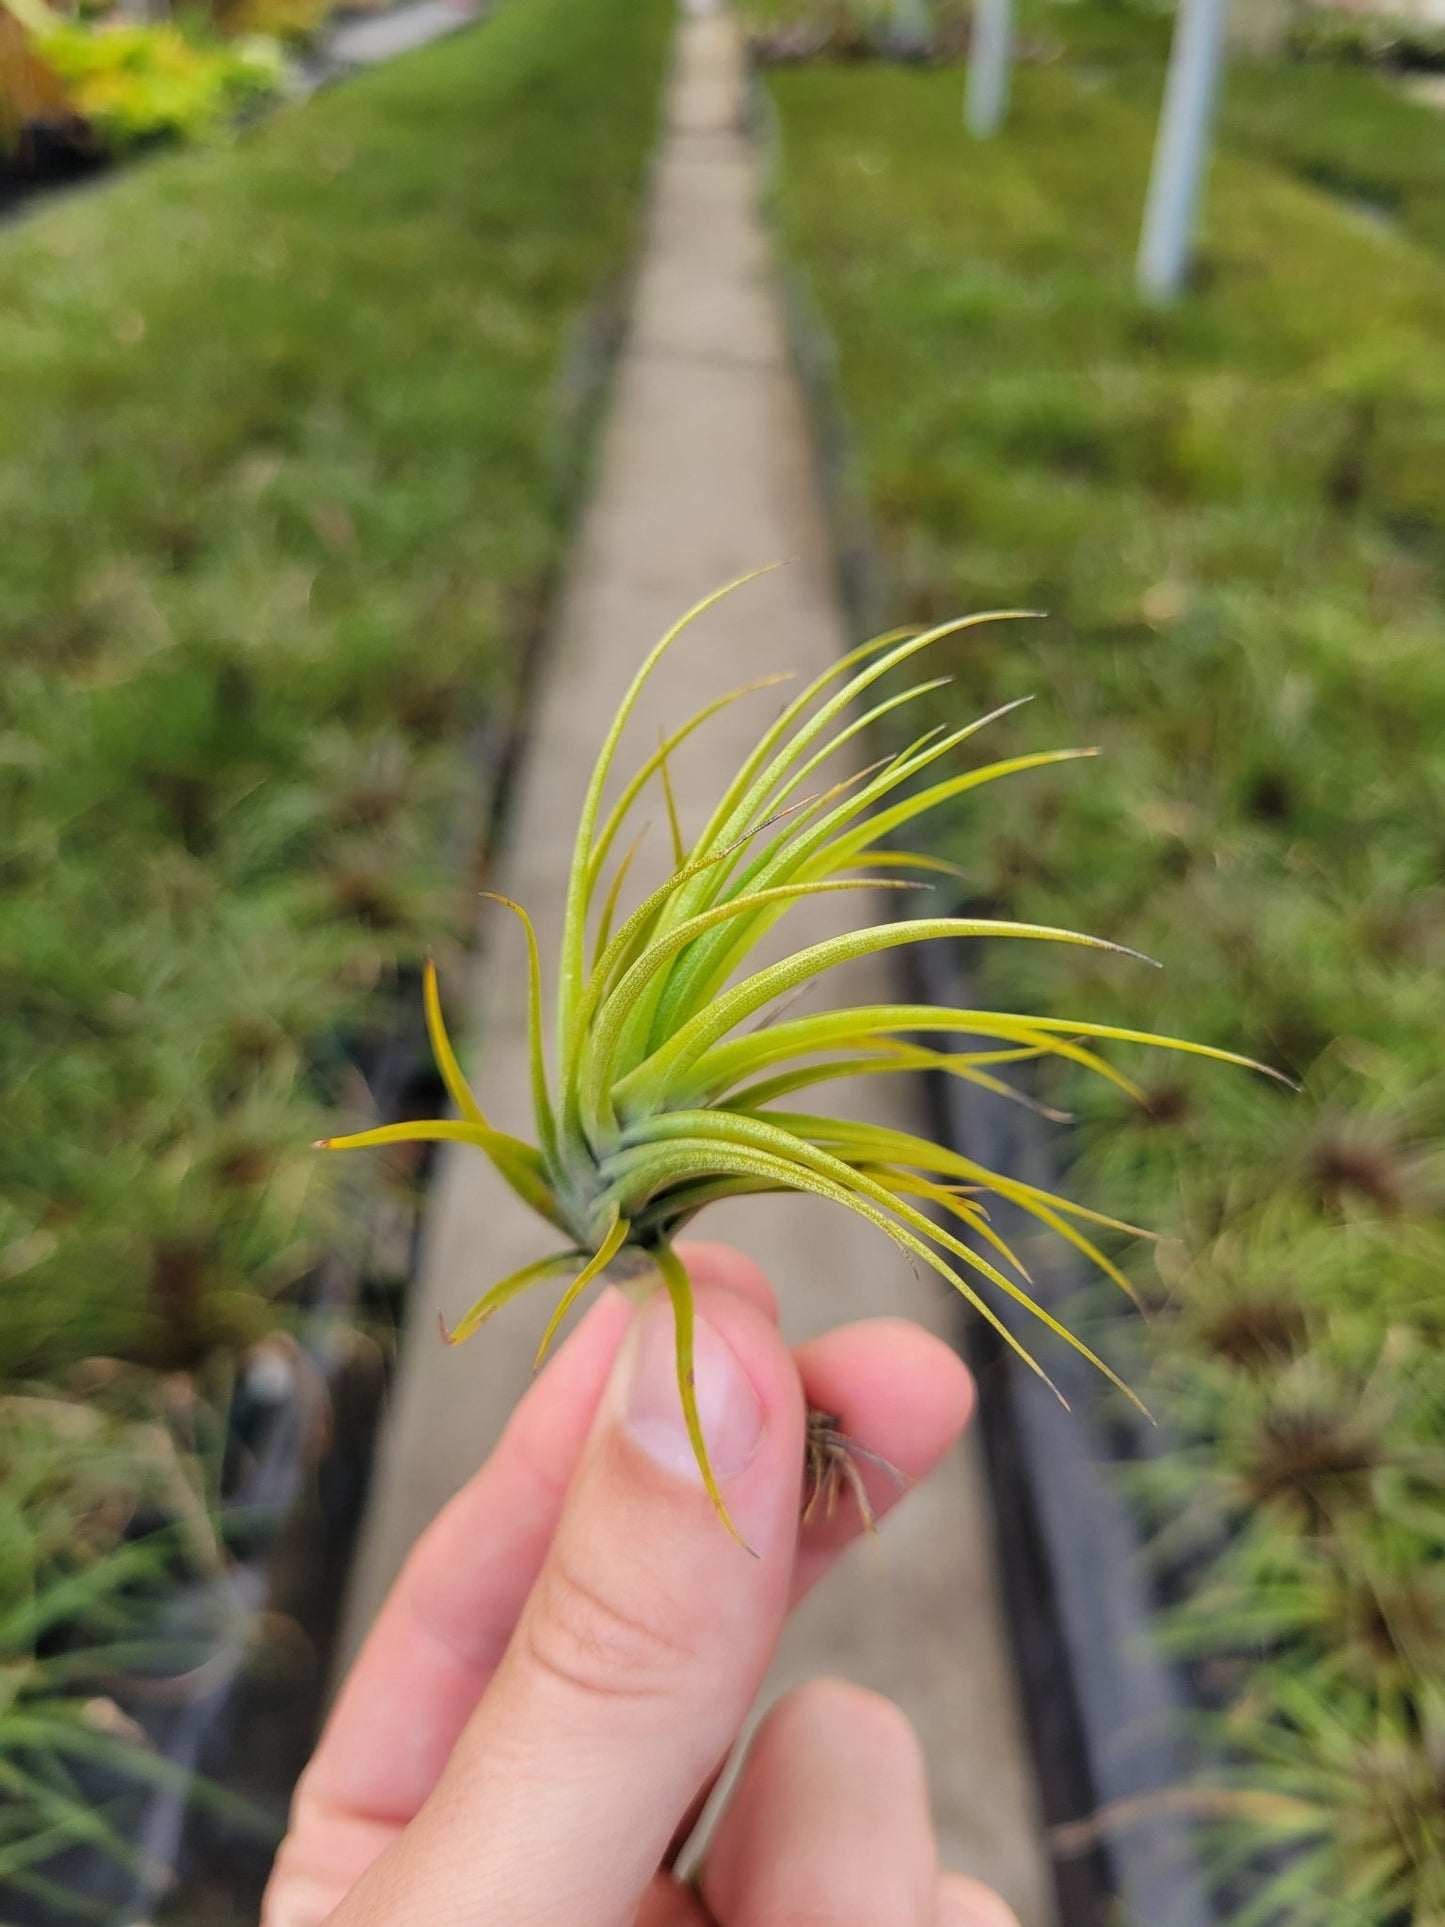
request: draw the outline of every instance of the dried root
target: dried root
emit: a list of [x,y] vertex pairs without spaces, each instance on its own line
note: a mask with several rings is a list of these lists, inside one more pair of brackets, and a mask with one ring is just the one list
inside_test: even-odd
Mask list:
[[841,1432],[839,1416],[812,1407],[808,1408],[805,1450],[804,1498],[801,1517],[805,1526],[821,1511],[823,1518],[832,1520],[844,1486],[853,1494],[865,1530],[871,1535],[876,1531],[876,1519],[858,1463],[860,1459],[881,1469],[902,1489],[907,1481],[894,1465]]

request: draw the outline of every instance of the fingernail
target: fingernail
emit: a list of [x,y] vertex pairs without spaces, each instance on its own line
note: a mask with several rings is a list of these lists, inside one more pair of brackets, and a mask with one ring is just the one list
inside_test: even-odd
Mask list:
[[[634,1334],[625,1410],[626,1426],[642,1450],[663,1469],[701,1484],[701,1476],[686,1428],[678,1386],[674,1327],[671,1307],[665,1299],[655,1298],[639,1314]],[[731,1348],[714,1328],[699,1316],[694,1327],[694,1380],[698,1413],[713,1472],[721,1480],[742,1471],[755,1453],[764,1429],[764,1408]]]

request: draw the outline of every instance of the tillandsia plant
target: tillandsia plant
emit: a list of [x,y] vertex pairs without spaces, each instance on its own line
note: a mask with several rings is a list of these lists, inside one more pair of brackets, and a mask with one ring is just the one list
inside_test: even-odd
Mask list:
[[[853,738],[940,683],[922,683],[862,705],[865,694],[941,639],[1010,611],[969,617],[919,633],[893,632],[856,648],[785,705],[751,750],[689,848],[678,826],[668,761],[692,732],[758,683],[712,702],[662,740],[603,810],[621,734],[654,667],[691,622],[728,590],[699,603],[647,656],[607,731],[584,797],[569,876],[557,987],[555,1083],[548,1075],[543,1042],[541,967],[532,921],[517,904],[530,952],[529,1046],[537,1144],[527,1143],[489,1123],[461,1071],[443,1024],[434,969],[424,980],[429,1036],[459,1117],[401,1123],[322,1141],[335,1149],[448,1138],[477,1146],[521,1198],[561,1234],[566,1244],[491,1287],[445,1337],[457,1344],[528,1287],[572,1272],[541,1341],[539,1365],[568,1310],[597,1276],[627,1257],[671,1298],[681,1403],[703,1480],[722,1519],[733,1530],[710,1467],[693,1391],[693,1295],[674,1241],[707,1204],[749,1193],[809,1192],[851,1210],[953,1286],[1036,1373],[1052,1382],[985,1296],[989,1290],[1024,1306],[1128,1394],[1111,1368],[1031,1298],[1029,1271],[989,1222],[985,1194],[1006,1198],[1070,1243],[1127,1291],[1125,1276],[1089,1235],[1094,1227],[1140,1236],[1139,1228],[1039,1189],[902,1130],[794,1110],[794,1094],[836,1077],[935,1069],[1012,1096],[999,1067],[1051,1055],[1066,1059],[1137,1095],[1136,1086],[1094,1048],[1103,1039],[1157,1045],[1263,1069],[1230,1052],[1108,1025],[903,1003],[788,1015],[789,999],[837,964],[937,938],[1007,938],[1123,951],[1123,946],[1049,926],[947,915],[868,924],[749,971],[752,952],[795,903],[827,893],[910,887],[918,872],[949,867],[896,845],[897,833],[938,806],[1012,773],[1093,753],[1068,749],[1017,756],[923,783],[919,780],[1005,710],[948,733],[932,730],[884,761],[832,783],[818,774]],[[640,840],[613,859],[633,811],[655,778],[671,828],[672,866],[667,878],[619,921],[619,901]],[[961,1051],[934,1049],[914,1040],[954,1034],[970,1041]]]

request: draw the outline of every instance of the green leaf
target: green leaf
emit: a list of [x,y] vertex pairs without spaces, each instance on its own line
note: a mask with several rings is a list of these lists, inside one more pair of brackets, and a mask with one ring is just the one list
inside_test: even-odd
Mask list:
[[482,1150],[515,1193],[526,1203],[559,1229],[566,1229],[564,1214],[549,1188],[545,1165],[538,1151],[521,1140],[471,1119],[412,1120],[317,1140],[317,1149],[348,1150],[382,1147],[409,1142],[452,1141],[468,1143]]
[[549,1255],[520,1268],[491,1288],[476,1301],[453,1329],[441,1321],[442,1338],[450,1346],[460,1345],[504,1305],[532,1286],[582,1261],[586,1255],[578,1249]]
[[743,982],[691,1018],[679,1031],[640,1065],[620,1079],[617,1095],[621,1103],[655,1107],[667,1101],[667,1094],[710,1045],[777,996],[837,965],[904,945],[939,938],[1009,938],[1061,943],[1096,949],[1148,961],[1126,947],[1105,940],[1050,927],[992,919],[944,918],[906,920],[870,929],[858,930],[811,945]]
[[669,1246],[660,1243],[651,1253],[671,1299],[675,1332],[678,1388],[687,1431],[707,1493],[727,1530],[744,1550],[753,1553],[731,1519],[711,1466],[697,1408],[694,1359],[694,1306],[690,1281],[682,1263]]
[[630,1229],[629,1221],[621,1217],[615,1202],[610,1209],[608,1227],[597,1250],[563,1294],[545,1329],[534,1360],[534,1372],[541,1368],[555,1336],[571,1307],[597,1276],[603,1272],[625,1243]]
[[534,925],[527,911],[513,900],[496,892],[483,891],[482,896],[506,906],[519,918],[525,932],[529,962],[528,1027],[529,1065],[534,1111],[545,1157],[555,1160],[557,1153],[557,1132],[548,1089],[543,1047],[541,1005],[542,996],[540,959]]
[[591,892],[591,862],[595,833],[603,792],[624,728],[655,666],[693,621],[737,589],[769,572],[762,569],[750,572],[698,601],[654,646],[639,669],[613,718],[594,766],[580,814],[568,880],[558,992],[558,1043],[564,1059],[574,1011],[584,984],[585,927]]

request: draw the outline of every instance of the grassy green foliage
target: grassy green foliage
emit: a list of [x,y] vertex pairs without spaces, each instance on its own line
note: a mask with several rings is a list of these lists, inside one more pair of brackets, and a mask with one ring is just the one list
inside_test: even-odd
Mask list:
[[1402,232],[1445,255],[1445,142],[1440,111],[1401,95],[1399,85],[1377,72],[1356,68],[1242,63],[1229,74],[1221,118],[1222,139],[1233,148],[1264,157],[1354,204],[1363,216],[1397,223]]
[[[579,306],[618,263],[639,176],[658,55],[657,9],[635,9],[620,32],[587,0],[550,0],[279,118],[241,152],[171,159],[23,226],[4,239],[0,510],[6,528],[4,806],[17,831],[7,852],[5,1071],[14,1102],[3,1176],[22,1258],[5,1297],[4,1358],[11,1372],[103,1350],[183,1364],[298,1267],[308,1203],[285,1148],[311,1132],[303,1045],[357,1015],[365,995],[449,923],[460,879],[443,830],[479,782],[465,755],[466,730],[516,697],[518,652],[557,550],[563,497],[558,383]],[[159,1282],[178,1243],[189,1253],[174,1292]],[[573,213],[585,184],[592,217],[579,234]]]
[[[518,0],[482,28],[276,117],[238,148],[167,157],[0,234],[0,623],[7,663],[0,703],[0,813],[7,824],[0,898],[0,1078],[8,1097],[0,1171],[0,1377],[68,1392],[85,1360],[105,1356],[188,1381],[286,1316],[285,1295],[334,1226],[330,1171],[308,1148],[345,1069],[344,1039],[375,1021],[400,970],[469,919],[467,874],[488,783],[470,731],[512,713],[528,637],[562,538],[578,426],[566,399],[579,314],[624,257],[651,130],[670,10],[646,0],[620,11],[591,0]],[[179,1381],[148,1379],[158,1400]]]
[[[1224,149],[1266,161],[1344,200],[1362,221],[1383,221],[1445,253],[1445,143],[1440,112],[1403,95],[1397,77],[1362,65],[1322,63],[1289,57],[1233,60],[1227,70],[1219,104],[1217,138]],[[1050,62],[1063,62],[1093,85],[1104,81],[1144,112],[1158,112],[1172,15],[1148,0],[1029,0],[1020,13],[1034,53]],[[1319,31],[1365,32],[1369,22],[1319,9]]]
[[[1130,1109],[1105,1089],[1046,1082],[1045,1094],[1078,1112],[1082,1183],[1172,1238],[1126,1266],[1154,1302],[1149,1397],[1179,1441],[1143,1494],[1169,1549],[1206,1560],[1205,1590],[1177,1633],[1227,1687],[1229,1732],[1243,1777],[1221,1851],[1244,1858],[1282,1842],[1300,1850],[1251,1920],[1381,1924],[1438,1917],[1445,1899],[1440,1803],[1444,1412],[1436,1367],[1445,1326],[1445,1097],[1440,1080],[1445,792],[1445,372],[1445,263],[1282,168],[1247,157],[1239,122],[1213,168],[1198,290],[1166,316],[1140,311],[1129,281],[1153,133],[1152,108],[1104,72],[1061,61],[1020,70],[1009,128],[985,146],[961,136],[956,73],[789,70],[769,78],[781,128],[780,220],[839,346],[838,377],[868,501],[903,612],[925,621],[961,606],[1040,606],[1048,621],[941,645],[955,684],[929,699],[941,727],[1026,692],[1041,698],[1010,727],[1011,751],[1062,739],[1100,744],[1089,771],[1039,770],[992,826],[962,820],[932,846],[965,867],[974,904],[1137,942],[1166,968],[1121,992],[1093,954],[1010,947],[988,969],[1030,1011],[1078,1010],[1242,1048],[1305,1079],[1303,1099],[1245,1079],[1178,1080],[1163,1061],[1139,1070],[1147,1102]],[[1413,109],[1393,102],[1402,140],[1370,155],[1377,177],[1414,168]]]
[[1373,65],[1391,71],[1414,69],[1445,71],[1445,27],[1409,7],[1386,4],[1357,13],[1334,8],[1302,8],[1290,34],[1290,46],[1300,57],[1345,66]]
[[[1346,201],[1362,222],[1379,221],[1445,252],[1445,148],[1440,111],[1405,96],[1395,74],[1356,63],[1306,59],[1287,48],[1280,58],[1236,58],[1230,64],[1219,104],[1216,140],[1227,150],[1268,162]],[[1158,114],[1174,12],[1165,0],[1023,0],[1017,7],[1018,59],[1023,66],[1066,66],[1087,87],[1107,86],[1145,113]],[[793,28],[801,35],[798,49],[839,47],[851,22],[855,37],[883,34],[890,16],[887,0],[744,0],[739,10],[752,31],[763,38]],[[929,11],[939,57],[960,62],[966,57],[968,19],[962,0],[932,0]],[[1364,34],[1369,22],[1321,11],[1319,33]]]

